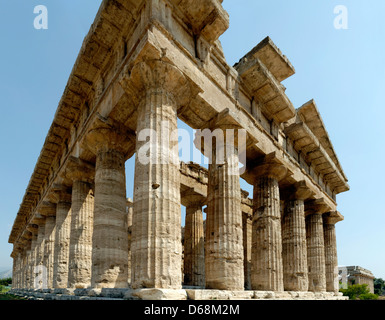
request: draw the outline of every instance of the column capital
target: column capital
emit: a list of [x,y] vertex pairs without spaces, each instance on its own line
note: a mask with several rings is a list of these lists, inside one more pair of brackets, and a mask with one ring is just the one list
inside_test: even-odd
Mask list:
[[339,222],[344,220],[344,216],[339,212],[337,211],[333,211],[331,212],[327,212],[324,214],[323,215],[323,220],[325,224],[329,224],[334,225]]
[[100,123],[90,130],[86,135],[87,147],[91,152],[97,155],[101,152],[105,152],[107,151],[114,150],[119,152],[126,156],[131,151],[135,148],[135,139],[132,138],[132,133],[123,125],[119,123],[114,122],[109,118],[106,123],[98,122]]
[[131,70],[129,64],[125,67],[120,77],[119,81],[122,87],[133,99],[136,104],[139,104],[145,95],[149,92],[163,91],[173,99],[178,106],[187,105],[190,103],[194,90],[197,95],[199,89],[194,88],[192,81],[189,81],[182,71],[169,62],[162,59],[153,59],[136,63]]
[[59,184],[55,184],[53,187],[51,192],[49,196],[50,201],[51,201],[56,204],[61,203],[71,203],[72,189],[64,185]]
[[67,161],[67,166],[64,173],[65,177],[73,181],[81,181],[91,183],[94,181],[95,169],[94,165],[91,164],[79,158],[71,156]]
[[205,205],[207,198],[202,195],[196,192],[195,192],[193,188],[191,188],[181,194],[181,201],[186,207],[189,206],[201,206],[201,207]]
[[56,215],[56,204],[48,201],[43,201],[43,202],[38,208],[39,213],[43,216],[46,217],[55,217]]
[[329,205],[325,202],[324,198],[318,198],[320,199],[316,199],[310,200],[305,202],[305,215],[307,216],[313,214],[319,214],[321,215],[325,213],[326,212],[330,211],[330,209]]
[[35,213],[31,221],[32,224],[36,224],[39,227],[43,226],[45,223],[45,221],[46,217],[41,215],[40,213]]
[[291,185],[282,191],[281,192],[283,196],[283,200],[284,199],[288,201],[293,200],[307,200],[312,198],[315,194],[310,188],[309,184],[304,180],[295,183]]
[[276,179],[278,182],[293,174],[283,163],[277,156],[276,152],[273,152],[250,163],[249,161],[247,170],[246,175],[250,177],[254,182],[258,179],[262,177],[268,177]]
[[38,225],[33,223],[31,223],[27,225],[26,229],[30,232],[31,232],[32,236],[37,234],[38,232]]

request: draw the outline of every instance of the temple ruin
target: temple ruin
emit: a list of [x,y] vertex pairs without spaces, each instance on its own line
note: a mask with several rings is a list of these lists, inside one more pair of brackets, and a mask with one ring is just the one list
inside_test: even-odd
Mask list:
[[[314,99],[295,109],[281,82],[295,74],[294,68],[268,36],[232,67],[227,64],[219,39],[229,26],[229,17],[220,0],[104,0],[84,41],[61,99],[15,220],[9,239],[13,246],[13,292],[51,298],[79,297],[141,299],[344,299],[339,292],[335,223],[344,220],[337,208],[336,195],[350,189]],[[223,130],[225,162],[212,161],[205,169],[199,163],[180,163],[175,133],[178,118],[194,130]],[[134,192],[132,201],[127,201],[125,162],[135,156],[135,177],[132,182]],[[239,170],[241,131],[244,139],[245,170]],[[240,178],[254,187],[252,196],[241,190]],[[183,248],[181,228],[181,205],[186,207]],[[140,134],[149,130],[152,145],[146,150],[148,142]],[[214,142],[210,161],[220,157]],[[140,161],[143,150],[150,151],[147,161]],[[202,209],[206,206],[206,218],[204,222]],[[163,162],[165,155],[174,161]],[[195,142],[198,147],[201,141],[197,136]],[[237,133],[231,137],[228,130]]]

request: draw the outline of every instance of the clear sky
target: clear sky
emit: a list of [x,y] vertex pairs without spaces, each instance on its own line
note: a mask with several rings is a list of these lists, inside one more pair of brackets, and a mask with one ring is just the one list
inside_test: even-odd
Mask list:
[[[385,23],[383,16],[385,1],[379,0],[364,1],[358,0],[325,1],[311,0],[272,0],[268,1],[250,0],[224,0],[224,6],[230,15],[230,28],[221,38],[227,61],[231,66],[268,35],[289,59],[296,69],[296,74],[282,83],[287,87],[287,94],[296,108],[311,99],[315,99],[332,142],[351,186],[351,191],[337,196],[338,209],[346,219],[337,224],[338,257],[340,265],[359,265],[372,271],[376,277],[385,278],[385,239],[384,235],[385,219],[383,204],[385,174],[381,164],[385,157],[383,125],[385,114],[383,99],[385,84]],[[0,170],[0,271],[12,268],[12,260],[9,256],[13,247],[8,242],[9,234],[53,117],[84,38],[93,21],[101,0],[64,1],[42,0],[0,0],[2,15],[0,22],[0,82],[1,110],[0,143],[1,147]],[[48,10],[48,30],[36,30],[33,23],[36,16],[33,11],[36,5],[45,5]],[[334,10],[337,5],[344,5],[348,12],[348,29],[336,29],[334,23],[336,16]],[[132,197],[133,166],[132,160],[127,163],[128,196]],[[242,182],[243,188],[252,193],[252,187]]]

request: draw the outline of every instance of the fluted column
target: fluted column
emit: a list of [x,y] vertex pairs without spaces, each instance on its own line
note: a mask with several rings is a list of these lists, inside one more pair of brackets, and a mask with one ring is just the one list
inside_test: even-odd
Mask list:
[[322,214],[327,210],[322,200],[315,200],[307,204],[306,231],[306,232],[308,263],[309,291],[316,292],[326,292],[326,280],[325,257],[324,235]]
[[126,201],[125,160],[125,156],[132,143],[129,138],[125,133],[123,129],[115,127],[100,127],[90,131],[87,135],[88,147],[96,154],[95,184],[94,223],[93,238],[92,271],[91,287],[96,288],[124,288],[128,286],[128,247],[127,224]]
[[25,285],[26,289],[33,289],[33,278],[34,280],[33,270],[35,262],[34,251],[36,243],[37,233],[37,225],[33,224],[29,224],[26,228],[27,240],[26,248],[27,250],[27,258],[25,271],[26,275],[26,281]]
[[93,185],[94,167],[78,158],[70,158],[66,171],[66,176],[72,180],[71,211],[70,241],[69,248],[68,283],[67,288],[88,288],[91,284],[92,254],[92,240],[93,228],[94,202]]
[[53,288],[67,288],[68,281],[69,259],[70,236],[71,224],[71,191],[62,186],[55,187],[53,196],[57,204],[56,207],[56,222],[55,245],[54,257],[53,284]]
[[140,95],[140,102],[138,107],[136,153],[134,188],[134,206],[131,249],[132,255],[132,288],[157,288],[180,289],[182,284],[181,264],[182,258],[181,231],[180,176],[180,170],[177,130],[177,110],[181,105],[179,98],[189,96],[189,90],[185,77],[177,68],[166,62],[158,60],[143,62],[134,67],[128,81]]
[[33,289],[43,289],[47,288],[47,277],[46,268],[43,260],[44,254],[45,232],[45,228],[46,218],[40,215],[41,214],[36,214],[32,222],[38,226],[38,231],[36,243],[35,252],[36,260],[34,270],[34,278]]
[[244,255],[244,286],[246,290],[250,290],[251,288],[251,253],[252,243],[251,245],[252,237],[252,214],[243,211],[242,216],[243,239]]
[[305,213],[305,200],[313,194],[306,185],[305,180],[296,184],[286,191],[286,202],[283,220],[282,241],[283,270],[284,282],[284,289],[287,291],[308,291],[308,277],[307,254],[306,234]]
[[186,194],[184,197],[184,204],[186,204],[185,232],[184,251],[184,284],[191,286],[204,286],[205,282],[205,271],[204,248],[204,237],[203,218],[202,207],[204,199],[201,196],[192,194]]
[[[211,144],[203,145],[203,152],[209,159],[208,177],[206,233],[205,244],[205,266],[206,288],[226,290],[244,290],[244,260],[241,195],[239,171],[238,136],[240,127],[232,124],[226,113],[221,113],[212,125],[212,132],[216,137]],[[204,144],[208,141],[206,136]]]
[[32,234],[31,241],[31,242],[30,263],[28,273],[29,271],[29,289],[34,289],[35,274],[36,260],[36,251],[38,232],[38,226],[35,224],[30,224],[28,227]]
[[25,283],[26,281],[26,275],[25,271],[26,267],[26,255],[27,249],[25,248],[25,244],[22,244],[21,254],[20,271],[20,286],[22,289],[26,289]]
[[279,291],[284,291],[283,278],[282,245],[281,221],[280,198],[279,181],[286,176],[287,170],[274,155],[268,155],[261,163],[255,166],[254,171],[255,182],[254,187],[253,209],[252,244],[252,268],[251,275],[252,289],[258,290]]
[[339,292],[338,268],[337,247],[336,235],[336,231],[335,224],[338,222],[343,220],[345,218],[338,212],[328,212],[323,215],[324,240],[325,250],[325,261],[326,283],[326,290],[329,292]]
[[132,228],[133,208],[133,203],[132,199],[127,199],[127,218],[128,238],[128,271],[127,269],[128,277],[128,285],[131,286],[131,270],[132,266],[131,257],[131,250],[132,232]]
[[48,202],[43,204],[39,211],[42,215],[46,217],[45,226],[44,251],[44,257],[43,259],[47,274],[47,288],[49,289],[53,288],[53,273],[55,261],[54,260],[55,239],[56,217],[56,205]]
[[16,280],[17,274],[17,250],[15,244],[12,252],[11,255],[11,256],[13,260],[12,269],[12,288],[16,289],[17,287],[17,278]]

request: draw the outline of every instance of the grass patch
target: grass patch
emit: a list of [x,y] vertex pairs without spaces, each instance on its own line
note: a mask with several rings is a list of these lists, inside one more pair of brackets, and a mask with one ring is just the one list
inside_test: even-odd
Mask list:
[[0,300],[26,300],[25,298],[17,296],[10,294],[4,293],[0,293]]

